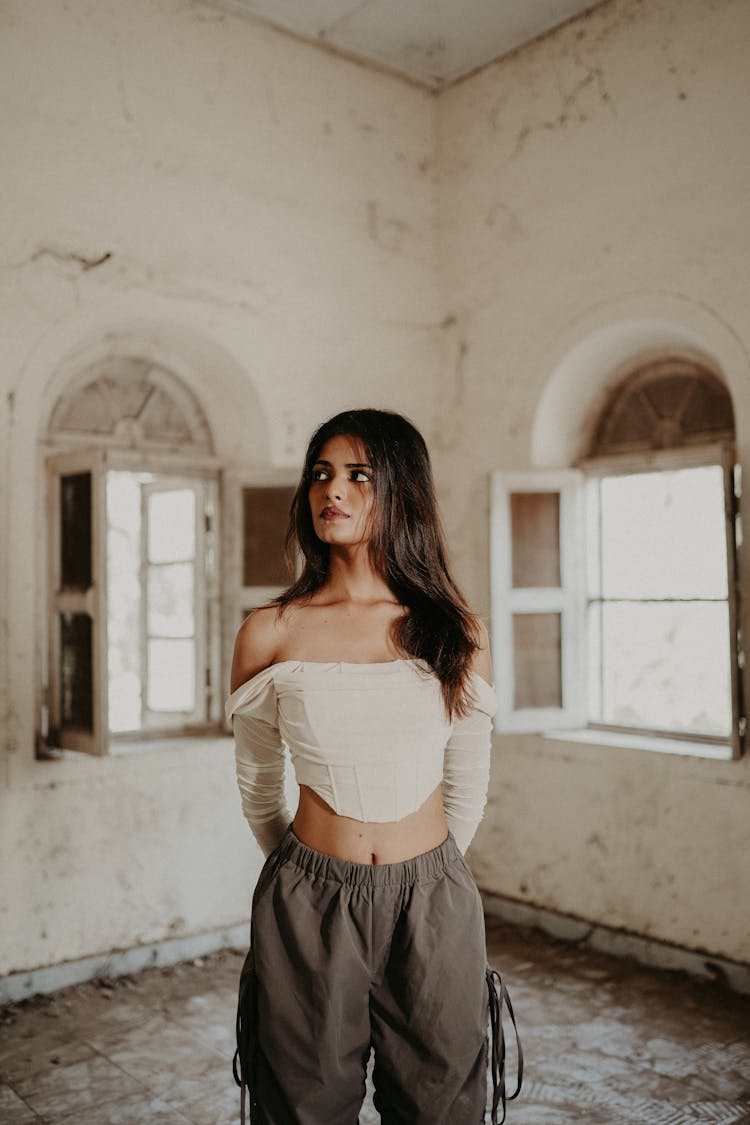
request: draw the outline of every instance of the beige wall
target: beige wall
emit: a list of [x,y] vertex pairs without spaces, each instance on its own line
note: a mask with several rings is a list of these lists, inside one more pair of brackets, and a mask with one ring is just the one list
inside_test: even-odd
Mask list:
[[98,356],[130,347],[160,358],[192,386],[208,416],[219,456],[228,468],[297,466],[313,425],[344,405],[390,405],[408,412],[429,428],[430,397],[423,392],[435,363],[434,99],[417,88],[284,37],[209,5],[79,0],[4,4],[0,37],[3,132],[0,304],[2,311],[3,588],[3,741],[0,804],[0,974],[47,965],[103,951],[225,927],[249,918],[249,892],[261,860],[240,813],[230,741],[202,747],[190,744],[99,761],[34,762],[35,689],[42,487],[36,440],[65,381]]
[[[478,609],[488,613],[487,482],[490,469],[564,463],[575,451],[579,420],[616,364],[643,345],[690,342],[717,358],[730,381],[743,443],[750,389],[745,294],[750,291],[747,204],[748,5],[740,2],[615,2],[437,96],[272,32],[209,4],[48,2],[41,10],[18,1],[4,4],[0,39],[4,148],[0,238],[2,517],[3,772],[0,793],[0,974],[242,922],[260,858],[241,820],[229,744],[171,747],[103,761],[40,763],[33,760],[41,486],[36,440],[60,387],[90,356],[132,344],[162,358],[196,390],[225,465],[295,466],[312,425],[343,405],[381,405],[404,410],[424,428],[434,451],[447,525],[460,576]],[[747,962],[748,758],[736,765],[498,735],[490,807],[470,855],[481,885],[491,891]]]
[[[463,569],[478,603],[487,600],[486,471],[567,465],[580,451],[580,429],[602,388],[622,364],[645,347],[697,347],[721,366],[733,394],[742,461],[750,455],[750,337],[746,304],[750,288],[750,145],[742,108],[750,96],[750,8],[747,3],[655,0],[647,4],[617,0],[487,69],[441,96],[438,122],[440,278],[444,316],[451,319],[456,400],[461,404],[461,429],[455,447],[441,459],[441,477],[451,483],[454,536],[465,545]],[[497,737],[489,811],[470,853],[479,882],[486,890],[684,946],[749,961],[750,874],[744,858],[750,847],[750,761],[716,762],[616,748],[576,745],[529,735]]]

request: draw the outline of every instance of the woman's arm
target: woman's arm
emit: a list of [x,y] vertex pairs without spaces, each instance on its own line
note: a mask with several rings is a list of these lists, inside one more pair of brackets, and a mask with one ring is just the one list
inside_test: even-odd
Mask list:
[[442,789],[446,821],[462,853],[468,849],[484,813],[489,782],[492,726],[492,717],[497,705],[493,685],[488,635],[483,625],[479,622],[478,636],[479,646],[474,654],[471,669],[475,677],[472,685],[475,695],[475,705],[467,715],[456,720],[445,750]]
[[281,840],[291,820],[284,793],[285,753],[277,722],[276,697],[272,666],[278,641],[275,608],[258,610],[246,619],[237,634],[232,664],[231,683],[232,691],[227,701],[226,713],[234,732],[237,781],[241,796],[243,813],[266,858]]
[[230,691],[234,692],[241,685],[274,662],[279,645],[282,628],[277,609],[273,606],[258,608],[248,616],[239,628],[235,641],[231,671]]

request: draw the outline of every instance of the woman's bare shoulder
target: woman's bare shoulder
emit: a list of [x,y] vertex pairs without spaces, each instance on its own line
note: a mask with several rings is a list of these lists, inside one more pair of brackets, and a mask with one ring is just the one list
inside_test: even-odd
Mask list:
[[277,660],[277,654],[283,646],[286,634],[287,624],[278,606],[271,605],[261,607],[253,611],[245,618],[236,635],[232,664],[230,690],[232,691]]

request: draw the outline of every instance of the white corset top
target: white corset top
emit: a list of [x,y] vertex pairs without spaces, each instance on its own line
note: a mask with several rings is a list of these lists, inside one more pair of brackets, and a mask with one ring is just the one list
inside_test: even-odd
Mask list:
[[491,719],[496,707],[495,690],[475,674],[470,681],[476,705],[467,717],[450,722],[445,713],[440,682],[424,661],[406,659],[370,664],[286,661],[270,666],[237,688],[226,700],[225,713],[234,730],[238,781],[246,817],[266,855],[276,846],[291,819],[284,803],[284,743],[289,749],[297,781],[312,788],[337,814],[368,822],[397,821],[415,811],[441,782],[449,826],[464,851],[483,813],[488,779]]

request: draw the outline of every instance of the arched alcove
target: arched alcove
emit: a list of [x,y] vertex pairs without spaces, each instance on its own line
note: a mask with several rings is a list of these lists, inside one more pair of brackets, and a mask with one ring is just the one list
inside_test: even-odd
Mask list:
[[635,365],[677,354],[715,371],[717,365],[712,356],[705,351],[697,334],[680,324],[648,319],[616,322],[585,335],[572,346],[552,370],[537,405],[531,432],[531,463],[538,467],[561,467],[575,463],[589,440],[591,428],[610,392]]
[[530,465],[541,468],[562,467],[574,464],[585,450],[594,422],[613,388],[638,365],[675,357],[696,364],[717,376],[728,390],[734,406],[738,446],[742,445],[745,387],[750,377],[750,356],[738,333],[709,307],[672,292],[643,292],[619,296],[588,309],[562,331],[550,351],[546,361],[547,376],[535,407],[530,436]]

